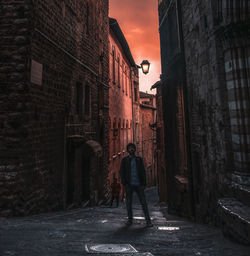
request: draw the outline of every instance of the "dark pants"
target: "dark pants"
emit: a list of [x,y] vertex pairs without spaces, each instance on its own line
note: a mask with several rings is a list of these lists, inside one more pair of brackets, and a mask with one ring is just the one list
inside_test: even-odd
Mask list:
[[112,195],[111,201],[110,204],[110,208],[112,206],[114,198],[115,200],[116,198],[116,205],[118,208],[119,204],[119,195],[117,196]]
[[133,218],[132,206],[133,192],[136,192],[138,196],[140,202],[145,216],[146,221],[150,221],[150,218],[149,213],[145,196],[144,191],[144,187],[138,186],[126,185],[125,189],[126,191],[126,203],[128,218],[130,220],[134,219]]

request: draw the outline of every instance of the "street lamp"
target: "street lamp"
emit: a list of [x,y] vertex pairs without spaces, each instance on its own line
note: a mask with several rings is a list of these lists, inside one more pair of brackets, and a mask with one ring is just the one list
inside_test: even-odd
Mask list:
[[150,64],[148,60],[143,60],[141,64],[140,63],[142,70],[142,71],[145,75],[146,74],[149,72]]

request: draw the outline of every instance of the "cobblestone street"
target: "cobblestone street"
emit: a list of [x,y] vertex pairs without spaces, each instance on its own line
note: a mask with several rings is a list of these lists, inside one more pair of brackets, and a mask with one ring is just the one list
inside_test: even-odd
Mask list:
[[[147,194],[152,220],[154,227],[150,228],[146,228],[140,207],[135,199],[134,212],[135,219],[133,225],[129,227],[125,227],[126,219],[126,214],[125,205],[123,204],[118,208],[109,208],[104,206],[89,208],[84,208],[65,212],[49,213],[25,218],[5,219],[0,219],[0,256],[43,256],[86,255],[91,254],[86,251],[87,245],[100,244],[129,244],[138,252],[128,253],[124,253],[121,255],[142,255],[187,256],[191,255],[212,256],[249,256],[250,248],[235,243],[224,238],[220,230],[215,228],[197,224],[175,216],[164,214],[167,209],[164,207],[159,207],[155,189],[148,189]],[[100,253],[97,255],[119,255],[115,253]],[[152,254],[146,254],[147,251]]]

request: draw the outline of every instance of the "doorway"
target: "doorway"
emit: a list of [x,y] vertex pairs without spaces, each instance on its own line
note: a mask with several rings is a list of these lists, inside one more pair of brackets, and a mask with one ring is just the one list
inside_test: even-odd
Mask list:
[[86,201],[90,200],[90,164],[91,158],[85,155],[83,158],[83,162],[84,164],[82,166],[82,173],[81,177],[82,179],[81,194],[81,198],[83,202]]

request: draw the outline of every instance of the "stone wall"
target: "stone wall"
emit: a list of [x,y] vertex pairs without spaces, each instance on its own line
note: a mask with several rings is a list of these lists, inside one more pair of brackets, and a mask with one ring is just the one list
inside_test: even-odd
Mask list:
[[179,0],[171,1],[167,0],[160,3],[159,10],[161,52],[162,72],[161,78],[162,86],[162,100],[164,127],[165,157],[166,166],[165,170],[166,174],[167,191],[162,189],[162,192],[167,192],[168,200],[168,206],[169,212],[187,216],[193,215],[190,205],[192,205],[192,186],[190,177],[192,172],[188,155],[188,137],[189,133],[186,129],[188,128],[187,113],[185,102],[186,79],[185,68],[185,54],[182,37],[181,6]]
[[140,120],[139,118],[140,133],[139,146],[137,150],[138,155],[142,157],[144,162],[146,172],[147,184],[148,187],[155,186],[157,185],[157,178],[156,169],[157,171],[156,162],[157,164],[156,157],[156,132],[155,128],[156,116],[156,107],[155,96],[147,93],[140,92],[141,96],[143,93],[143,97],[140,97]]
[[0,6],[1,18],[0,28],[1,34],[1,45],[0,70],[1,84],[0,91],[1,95],[0,106],[0,172],[1,191],[0,193],[1,203],[1,215],[21,214],[25,211],[24,208],[33,208],[33,198],[39,198],[39,193],[38,189],[34,192],[28,191],[24,192],[26,186],[29,188],[33,183],[33,172],[30,171],[30,158],[29,127],[30,113],[32,109],[30,102],[28,78],[29,61],[26,56],[30,54],[31,48],[31,29],[32,24],[30,18],[32,14],[32,7],[25,1],[2,1]]
[[163,110],[162,101],[162,85],[160,82],[160,85],[155,89],[157,89],[156,98],[157,118],[156,127],[156,139],[157,167],[158,187],[159,201],[162,203],[167,203],[168,199],[167,192],[167,185],[166,168],[165,157],[164,132],[164,128],[163,113],[162,108]]
[[[161,25],[166,16],[165,22],[176,24],[170,11],[175,7],[178,11],[179,37],[172,37],[174,44],[172,44],[169,35],[161,31],[161,40],[167,47],[162,46],[162,53],[168,50],[168,56],[162,56],[163,74],[162,78],[169,86],[163,89],[163,93],[171,90],[175,98],[180,94],[177,86],[171,87],[176,81],[171,81],[171,76],[175,76],[177,72],[172,68],[181,57],[183,68],[182,72],[185,121],[183,125],[187,142],[186,151],[188,172],[187,181],[189,185],[187,191],[190,199],[191,213],[198,221],[220,223],[223,227],[224,233],[235,238],[241,242],[249,244],[249,222],[250,218],[249,197],[249,112],[249,90],[248,85],[249,61],[249,11],[247,1],[198,1],[194,0],[184,1],[180,0],[170,1],[166,0],[161,3],[159,10]],[[181,116],[177,114],[177,117],[165,118],[166,131],[175,133],[176,123]],[[176,169],[175,163],[171,166],[171,159],[166,158],[168,180]],[[165,104],[172,105],[172,109],[179,109],[181,104],[178,100],[170,104],[166,100],[169,94],[165,93]],[[176,43],[180,43],[180,54],[178,57],[178,49],[170,50]],[[188,206],[182,205],[177,212],[183,214]],[[176,202],[174,195],[170,200],[170,206]],[[185,145],[175,151],[180,155]],[[183,138],[177,133],[176,142]],[[169,10],[168,16],[163,14]],[[166,134],[167,142],[170,134]],[[172,145],[166,143],[166,148]],[[166,73],[170,76],[165,78]],[[166,62],[163,57],[167,57]],[[174,127],[169,129],[169,125]],[[166,117],[170,116],[169,112]],[[175,187],[171,182],[171,186]],[[242,228],[245,224],[246,228]]]
[[[67,181],[67,137],[78,135],[84,137],[84,141],[91,140],[97,140],[104,149],[108,147],[108,142],[105,137],[105,133],[109,130],[108,115],[108,1],[42,1],[6,1],[1,3],[2,20],[0,30],[5,39],[1,62],[1,67],[4,72],[1,80],[5,81],[1,89],[1,141],[1,188],[0,193],[4,203],[2,215],[23,215],[66,207]],[[104,151],[102,166],[103,178],[107,175],[107,168],[108,154]],[[99,195],[104,194],[105,188],[104,184],[99,184]]]
[[195,202],[196,212],[198,218],[207,218],[206,222],[215,217],[214,212],[217,197],[220,192],[220,177],[226,170],[225,164],[227,161],[225,123],[224,118],[226,114],[226,110],[223,105],[222,99],[223,89],[219,82],[218,76],[219,66],[217,59],[215,38],[212,34],[213,28],[213,18],[211,6],[209,1],[204,2],[200,1],[186,1],[182,3],[182,10],[183,32],[185,53],[188,100],[189,108],[190,126],[191,128],[190,132],[192,153],[193,171]]
[[232,178],[232,173],[238,173],[243,179],[247,180],[247,172],[249,175],[248,134],[249,103],[247,105],[248,98],[246,73],[248,68],[249,42],[243,35],[247,28],[244,24],[246,20],[247,6],[225,6],[226,1],[222,1],[223,5],[219,2],[215,4],[210,1],[182,1],[182,20],[185,51],[187,86],[191,135],[191,143],[195,200],[196,216],[206,221],[215,221],[217,217],[213,212],[217,207],[218,198],[233,196],[231,184]]

